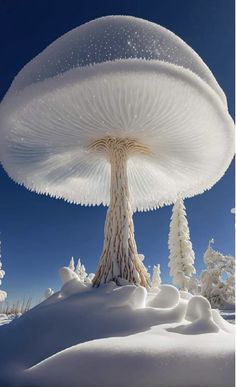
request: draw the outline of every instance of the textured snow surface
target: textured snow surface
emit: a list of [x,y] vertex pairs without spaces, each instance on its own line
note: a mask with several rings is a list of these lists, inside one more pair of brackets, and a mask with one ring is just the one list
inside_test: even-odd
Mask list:
[[[148,293],[144,288],[131,285],[117,287],[113,282],[95,289],[86,284],[86,291],[75,284],[77,279],[73,278],[64,284],[61,291],[54,294],[42,303],[11,323],[0,328],[0,385],[28,387],[102,387],[146,387],[234,387],[234,359],[233,326],[223,320],[217,311],[212,311],[209,302],[201,296],[194,296],[187,300],[172,285],[160,285],[160,292]],[[64,293],[63,288],[68,285],[77,290],[72,296]],[[154,300],[155,307],[145,306]]]
[[127,60],[108,62],[75,69],[29,86],[17,95],[5,98],[0,109],[0,150],[2,164],[12,178],[32,190],[86,205],[103,204],[108,205],[110,198],[110,165],[107,156],[88,148],[95,140],[108,136],[124,138],[133,138],[150,149],[150,154],[131,154],[128,161],[128,177],[132,210],[147,210],[177,201],[178,194],[189,197],[208,189],[220,179],[229,165],[233,156],[233,122],[223,104],[213,90],[195,74],[184,68],[158,61],[148,61],[141,59],[127,59]]

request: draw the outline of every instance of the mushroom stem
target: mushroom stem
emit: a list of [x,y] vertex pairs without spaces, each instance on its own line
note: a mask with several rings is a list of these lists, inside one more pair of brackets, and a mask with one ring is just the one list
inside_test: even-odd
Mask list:
[[109,140],[109,141],[97,143],[96,149],[106,149],[111,166],[111,176],[110,203],[106,218],[104,234],[104,243],[103,250],[93,283],[94,286],[98,286],[103,283],[114,281],[118,284],[122,283],[121,277],[131,283],[147,287],[149,286],[149,278],[145,267],[139,257],[134,236],[134,229],[128,184],[127,164],[128,154],[131,147],[131,142],[118,139]]

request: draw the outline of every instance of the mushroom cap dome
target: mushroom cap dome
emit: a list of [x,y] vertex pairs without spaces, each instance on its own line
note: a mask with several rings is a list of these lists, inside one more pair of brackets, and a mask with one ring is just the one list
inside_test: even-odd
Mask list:
[[12,92],[20,91],[32,84],[36,83],[63,73],[75,68],[111,61],[123,59],[136,59],[157,60],[162,61],[180,66],[190,70],[201,78],[211,86],[226,105],[226,97],[209,69],[196,52],[181,39],[173,33],[160,25],[138,18],[129,16],[107,16],[93,20],[78,27],[70,31],[59,38],[51,44],[24,67],[14,80],[9,91]]
[[164,28],[141,19],[122,16],[111,16],[95,20],[73,30],[58,39],[24,67],[14,80],[0,107],[0,154],[3,167],[14,180],[35,191],[63,198],[68,201],[86,205],[109,204],[110,190],[110,163],[104,155],[90,148],[92,142],[107,136],[134,139],[151,150],[148,154],[131,154],[128,160],[128,179],[133,210],[147,210],[174,202],[178,196],[189,197],[207,190],[221,178],[233,157],[233,122],[228,113],[225,95],[210,71],[201,59],[186,43]]

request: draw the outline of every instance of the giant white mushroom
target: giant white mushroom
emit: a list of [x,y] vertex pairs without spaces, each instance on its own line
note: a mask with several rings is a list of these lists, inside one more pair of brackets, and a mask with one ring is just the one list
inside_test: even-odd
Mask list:
[[228,113],[225,95],[209,69],[195,52],[177,36],[163,27],[144,20],[125,16],[107,16],[87,23],[65,34],[50,45],[23,68],[14,80],[1,105],[0,112],[0,148],[2,165],[12,179],[32,190],[83,205],[109,205],[106,221],[103,251],[94,281],[95,286],[112,280],[118,283],[121,278],[138,285],[148,286],[149,280],[144,266],[139,258],[134,237],[133,212],[150,210],[176,201],[177,197],[190,197],[211,188],[223,175],[233,158],[233,122]]

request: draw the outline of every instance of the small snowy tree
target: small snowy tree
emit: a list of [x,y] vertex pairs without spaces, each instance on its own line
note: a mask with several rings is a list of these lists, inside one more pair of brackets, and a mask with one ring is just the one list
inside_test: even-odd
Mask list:
[[[2,278],[3,279],[5,275],[5,271],[2,269],[1,254],[1,240],[0,243],[0,286],[2,282]],[[3,302],[7,297],[7,293],[5,291],[1,290],[0,291],[0,302]]]
[[84,282],[84,281],[87,276],[86,270],[84,265],[80,263],[82,262],[81,261],[79,258],[76,266],[75,273],[77,274],[80,281]]
[[202,272],[200,277],[201,283],[201,294],[208,299],[212,306],[218,308],[223,308],[227,304],[235,304],[235,261],[234,257],[230,256],[225,256],[219,252],[214,250],[212,247],[214,241],[212,238],[209,242],[208,247],[204,255],[204,262],[208,268]]
[[75,271],[75,267],[73,255],[70,260],[69,266],[68,267],[73,271]]
[[194,267],[194,261],[195,257],[194,252],[192,248],[192,244],[190,240],[190,234],[186,214],[186,210],[182,199],[178,199],[173,207],[170,226],[169,237],[168,244],[170,253],[169,256],[169,262],[170,274],[173,280],[173,283],[178,286],[182,290],[188,291],[189,283],[190,278],[196,271]]
[[154,265],[153,270],[152,280],[151,285],[151,289],[155,289],[160,287],[162,281],[161,280],[161,275],[160,277],[161,272],[160,268],[160,264],[156,265]]

